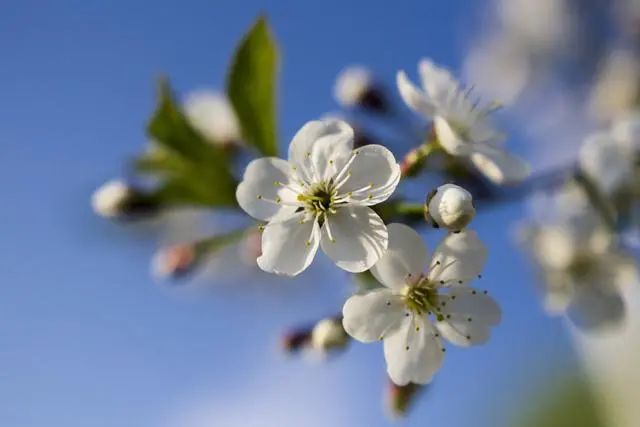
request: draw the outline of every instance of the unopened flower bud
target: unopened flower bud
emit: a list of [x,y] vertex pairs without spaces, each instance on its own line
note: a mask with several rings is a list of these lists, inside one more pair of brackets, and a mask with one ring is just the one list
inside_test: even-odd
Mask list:
[[234,111],[227,98],[223,95],[219,93],[207,90],[199,90],[188,95],[184,103],[184,109],[188,119],[191,123],[207,140],[213,144],[228,147],[239,144],[241,140],[241,134],[237,118]]
[[388,382],[386,397],[388,408],[392,416],[399,417],[406,415],[412,404],[415,400],[415,398],[424,387],[417,384],[411,383],[404,386],[397,385],[390,380]]
[[152,269],[154,276],[162,279],[182,277],[192,271],[198,263],[199,259],[198,252],[194,244],[177,244],[160,249],[154,256],[152,262]]
[[104,184],[93,193],[91,199],[91,204],[93,209],[96,214],[106,218],[115,219],[119,219],[146,216],[157,212],[158,206],[150,200],[140,191],[132,187],[120,180],[113,180]]
[[475,211],[471,194],[463,188],[454,184],[446,184],[439,187],[428,196],[424,207],[425,219],[435,227],[442,227],[454,232],[459,231],[468,225],[475,215]]
[[334,89],[334,95],[337,101],[342,105],[346,107],[353,107],[357,106],[377,112],[384,112],[388,108],[388,104],[383,92],[375,83],[374,79],[370,71],[364,67],[356,66],[351,66],[343,70],[337,77]]
[[322,352],[327,352],[333,350],[338,350],[343,348],[348,344],[350,336],[345,331],[342,324],[342,320],[338,318],[326,318],[319,321],[314,327],[311,333],[311,344],[313,349]]

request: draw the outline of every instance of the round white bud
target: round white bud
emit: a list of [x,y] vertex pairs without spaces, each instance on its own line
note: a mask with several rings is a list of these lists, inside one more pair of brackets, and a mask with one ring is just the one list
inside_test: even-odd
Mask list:
[[339,319],[325,318],[316,323],[311,333],[311,344],[313,349],[318,351],[325,352],[330,350],[343,348],[349,341],[349,337],[344,330],[342,323]]
[[95,190],[91,198],[91,204],[95,213],[106,218],[114,218],[122,215],[123,206],[132,193],[131,188],[124,182],[120,180],[113,180],[104,184]]
[[186,98],[184,104],[184,109],[187,117],[192,125],[209,141],[216,144],[223,144],[239,143],[241,139],[241,134],[237,118],[227,98],[223,95],[214,91],[204,90],[200,90],[191,93]]
[[350,66],[341,71],[336,80],[334,88],[334,95],[338,103],[346,107],[352,107],[360,104],[364,96],[373,87],[373,78],[371,72],[366,68],[359,66]]
[[475,209],[473,205],[472,195],[468,191],[461,187],[454,184],[446,184],[437,188],[435,192],[427,201],[425,212],[425,217],[439,227],[442,227],[452,231],[459,231],[469,224],[475,215]]

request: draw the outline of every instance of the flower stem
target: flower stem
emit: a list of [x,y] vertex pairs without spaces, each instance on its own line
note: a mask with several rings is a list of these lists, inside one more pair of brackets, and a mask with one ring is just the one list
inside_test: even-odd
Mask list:
[[422,169],[426,165],[426,161],[429,156],[440,149],[440,146],[434,137],[430,137],[427,141],[410,151],[404,158],[401,165],[402,178],[416,176]]

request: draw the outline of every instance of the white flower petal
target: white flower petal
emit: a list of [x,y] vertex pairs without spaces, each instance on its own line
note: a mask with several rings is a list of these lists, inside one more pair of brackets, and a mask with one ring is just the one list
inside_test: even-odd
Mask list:
[[326,217],[322,230],[321,246],[324,252],[335,262],[338,267],[350,272],[361,272],[367,270],[377,262],[387,248],[388,240],[388,233],[385,224],[374,211],[367,207],[348,206],[339,209],[337,213]]
[[310,159],[316,179],[320,181],[326,181],[338,174],[349,160],[353,152],[354,131],[346,122],[335,120],[334,125],[338,131],[321,137],[313,143]]
[[389,288],[402,289],[405,285],[407,276],[418,277],[423,271],[428,262],[428,253],[427,248],[420,236],[410,227],[406,225],[397,223],[392,223],[387,226],[388,234],[388,246],[386,251],[380,260],[372,267],[370,271],[378,281]]
[[546,312],[551,315],[558,315],[564,313],[569,306],[573,297],[574,291],[573,283],[568,277],[565,271],[561,270],[562,271],[543,271],[544,280],[543,297],[543,305]]
[[207,90],[198,90],[189,94],[186,98],[184,104],[184,109],[188,119],[195,128],[212,143],[218,144],[229,143],[233,142],[238,143],[241,137],[240,129],[236,115],[226,96],[218,92]]
[[436,116],[434,119],[434,128],[440,144],[449,154],[456,156],[462,156],[470,154],[472,150],[472,144],[465,140],[451,124],[444,118],[440,116]]
[[465,230],[459,233],[451,233],[439,244],[434,253],[429,274],[429,279],[437,284],[441,286],[457,286],[466,284],[479,276],[483,268],[487,258],[487,251],[486,249],[473,230]]
[[488,340],[490,333],[490,327],[499,323],[501,318],[501,310],[497,303],[483,291],[470,288],[454,288],[449,293],[439,295],[440,310],[444,318],[436,323],[437,328],[445,339],[459,346],[468,346],[482,344]]
[[352,174],[347,177],[347,181],[339,189],[339,195],[347,195],[349,202],[369,206],[383,202],[396,190],[401,174],[400,167],[392,153],[386,148],[380,145],[371,144],[360,148],[353,152],[357,153],[347,170]]
[[614,124],[611,130],[612,136],[626,148],[632,152],[637,153],[640,149],[640,111],[635,111],[626,115],[615,123]]
[[595,277],[588,277],[576,282],[574,286],[574,294],[570,304],[567,310],[567,315],[576,326],[587,331],[595,331],[608,329],[620,326],[624,321],[626,317],[626,309],[624,300],[619,290],[610,283],[606,282],[608,278],[597,276]]
[[480,172],[493,182],[500,185],[508,183],[519,182],[526,178],[530,173],[530,167],[526,162],[519,158],[508,153],[500,148],[487,144],[476,143],[473,147],[474,152],[469,156],[472,162]]
[[270,223],[265,227],[262,237],[262,254],[257,260],[259,267],[266,272],[290,276],[295,276],[307,268],[312,261],[317,251],[320,239],[320,228],[316,220],[308,219],[303,222],[305,214],[301,212],[283,221],[275,223]]
[[422,84],[428,95],[440,109],[447,104],[453,95],[461,91],[459,84],[449,71],[436,65],[431,61],[427,59],[422,59],[418,66]]
[[276,184],[280,182],[289,185],[289,175],[290,165],[284,160],[273,157],[255,159],[247,166],[242,181],[236,189],[236,198],[241,208],[250,215],[257,219],[268,221],[277,215],[286,217],[296,211],[296,206],[285,206],[276,202],[280,201],[285,204],[299,204],[294,191]]
[[611,194],[627,185],[631,185],[633,181],[634,163],[634,157],[632,152],[613,139],[608,133],[597,133],[587,138],[580,149],[578,157],[578,163],[581,170],[606,194]]
[[432,118],[435,113],[436,109],[432,102],[425,93],[414,85],[408,78],[404,71],[399,71],[397,74],[396,80],[399,92],[404,102],[412,109],[428,118]]
[[362,342],[372,342],[380,339],[395,331],[398,328],[405,316],[404,304],[400,295],[394,295],[389,289],[377,289],[364,294],[357,294],[350,297],[345,303],[343,309],[343,325],[346,332],[354,338]]
[[[309,182],[316,181],[318,177],[313,164],[311,162],[313,147],[317,141],[323,138],[332,136],[344,141],[348,144],[348,140],[353,140],[353,131],[349,125],[342,121],[333,119],[307,122],[296,134],[291,141],[288,152],[289,162],[296,167],[301,178]],[[331,141],[333,138],[328,138],[323,141]]]
[[401,386],[409,383],[426,384],[430,382],[442,363],[443,359],[443,350],[440,339],[436,337],[436,331],[430,322],[421,317],[408,316],[404,319],[399,329],[384,339],[384,353],[387,365],[387,371],[389,376],[394,383]]

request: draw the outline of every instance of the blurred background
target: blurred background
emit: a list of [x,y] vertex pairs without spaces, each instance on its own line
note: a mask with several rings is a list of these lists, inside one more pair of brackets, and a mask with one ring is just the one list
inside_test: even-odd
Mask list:
[[[242,264],[236,247],[211,262],[201,276],[177,284],[153,278],[149,255],[167,241],[184,238],[202,230],[225,228],[236,219],[192,210],[137,224],[116,224],[93,215],[89,201],[93,190],[114,176],[127,176],[127,162],[148,142],[144,128],[156,102],[154,84],[159,76],[168,75],[179,95],[201,88],[222,89],[232,49],[259,13],[266,13],[282,52],[278,108],[281,151],[304,122],[341,109],[333,96],[334,79],[344,67],[355,63],[368,67],[393,95],[395,74],[401,68],[413,75],[419,58],[428,57],[454,71],[489,99],[500,99],[506,107],[498,120],[509,133],[509,148],[531,162],[536,172],[570,164],[585,136],[637,102],[637,64],[635,40],[640,8],[635,2],[547,0],[370,2],[329,0],[315,4],[244,1],[128,2],[4,0],[0,5],[0,178],[6,183],[0,215],[0,255],[3,281],[0,296],[0,424],[8,426],[108,426],[121,425],[165,427],[256,426],[383,426],[392,423],[385,409],[388,385],[381,346],[351,343],[346,350],[325,360],[288,355],[279,348],[282,331],[337,313],[354,288],[349,277],[322,257],[297,279],[270,277]],[[530,209],[526,201],[514,201],[480,211],[473,224],[490,252],[482,282],[503,307],[503,319],[488,344],[466,351],[449,351],[443,367],[400,423],[405,425],[476,426],[632,426],[621,412],[632,410],[633,402],[607,401],[600,396],[622,386],[632,396],[638,385],[603,382],[598,363],[620,358],[638,336],[630,331],[625,342],[583,339],[564,319],[548,317],[538,297],[536,272],[517,241],[518,225]],[[399,159],[412,145],[401,140],[391,148]],[[420,201],[431,188],[413,182],[411,189]],[[431,248],[437,242],[425,233]]]

